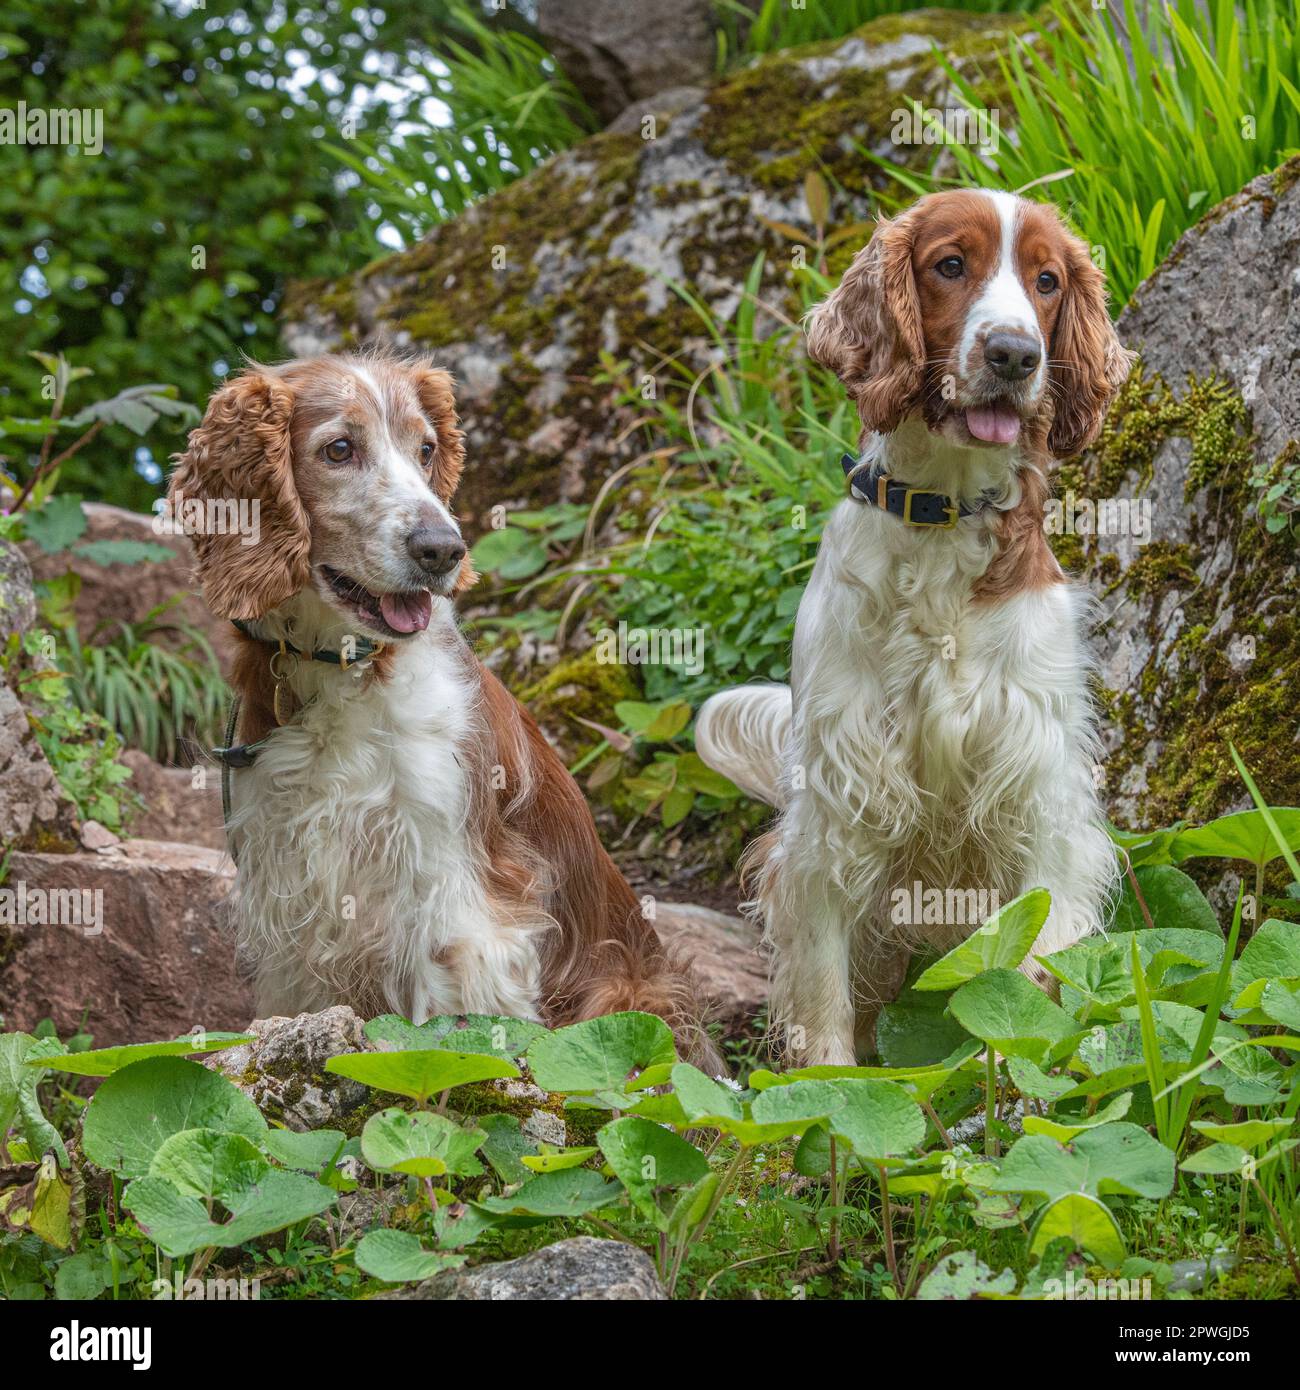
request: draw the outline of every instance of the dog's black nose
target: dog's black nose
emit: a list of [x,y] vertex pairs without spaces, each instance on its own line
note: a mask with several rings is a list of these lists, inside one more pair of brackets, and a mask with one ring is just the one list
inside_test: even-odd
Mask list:
[[998,378],[1008,381],[1020,381],[1030,376],[1037,368],[1041,359],[1041,353],[1037,340],[1027,335],[1011,332],[996,332],[989,335],[985,342],[984,353],[987,364]]
[[434,577],[442,576],[460,564],[466,553],[466,547],[460,535],[453,529],[445,525],[431,526],[423,525],[418,527],[409,535],[406,543],[409,554],[421,568]]

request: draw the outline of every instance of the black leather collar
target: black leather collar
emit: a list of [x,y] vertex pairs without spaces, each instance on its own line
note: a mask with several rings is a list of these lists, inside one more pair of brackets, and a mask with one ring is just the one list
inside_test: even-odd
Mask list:
[[848,482],[849,496],[855,501],[876,507],[898,517],[908,525],[926,528],[953,529],[960,518],[976,514],[989,504],[983,500],[973,506],[942,493],[913,488],[902,482],[893,480],[879,462],[871,464],[863,479],[857,476],[867,466],[864,461],[847,454],[840,460]]
[[254,631],[249,623],[243,620],[232,620],[233,625],[246,637],[305,660],[315,660],[338,665],[345,669],[353,663],[363,661],[383,650],[386,644],[363,637],[356,638],[354,652],[346,658],[341,652],[324,649],[316,649],[309,652],[303,652],[287,641],[263,637]]

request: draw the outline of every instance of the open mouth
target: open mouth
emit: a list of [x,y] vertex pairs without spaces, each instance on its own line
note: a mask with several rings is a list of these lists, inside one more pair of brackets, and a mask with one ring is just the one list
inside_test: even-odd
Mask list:
[[321,572],[334,597],[374,630],[393,637],[404,637],[426,629],[432,616],[432,594],[426,589],[379,594],[373,593],[351,577],[322,564]]
[[963,413],[966,429],[974,440],[990,444],[1006,446],[1015,443],[1021,431],[1022,419],[1019,411],[1007,401],[993,401],[967,407]]

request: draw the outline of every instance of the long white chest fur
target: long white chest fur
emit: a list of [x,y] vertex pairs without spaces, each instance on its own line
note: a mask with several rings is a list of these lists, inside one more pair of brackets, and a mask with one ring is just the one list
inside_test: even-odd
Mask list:
[[447,619],[404,647],[387,680],[316,663],[295,663],[295,693],[304,705],[297,720],[273,732],[251,768],[234,773],[231,830],[236,846],[256,846],[256,853],[241,853],[234,906],[241,948],[257,962],[257,1005],[260,1014],[322,1007],[341,1000],[376,1011],[390,1009],[418,1022],[437,1013],[483,1012],[535,1018],[540,979],[536,936],[550,921],[502,921],[484,886],[482,850],[468,834],[469,798],[464,750],[472,730],[474,689]]
[[[894,991],[906,953],[922,944],[945,951],[994,909],[1032,886],[1048,887],[1054,903],[1034,952],[1056,950],[1100,927],[1114,856],[1100,822],[1094,772],[1097,756],[1081,631],[1087,608],[1081,592],[1060,582],[985,603],[971,598],[996,544],[991,530],[970,522],[944,535],[914,530],[869,507],[846,500],[829,522],[797,619],[792,668],[792,721],[784,768],[783,815],[762,868],[759,894],[775,957],[774,1008],[784,1025],[816,1040],[812,1060],[845,1062],[868,1041],[877,1002]],[[938,894],[944,908],[917,913]]]

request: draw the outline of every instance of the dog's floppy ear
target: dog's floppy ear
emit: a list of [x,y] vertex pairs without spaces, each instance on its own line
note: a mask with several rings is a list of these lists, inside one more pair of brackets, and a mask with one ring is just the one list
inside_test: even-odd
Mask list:
[[455,404],[453,379],[446,371],[433,368],[417,368],[413,373],[417,393],[422,411],[434,430],[436,445],[432,482],[435,492],[444,503],[449,503],[459,483],[464,463],[463,432],[459,429]]
[[[310,537],[308,521],[293,480],[291,426],[295,398],[293,389],[280,379],[255,368],[219,389],[210,401],[202,423],[190,433],[186,452],[177,458],[167,497],[173,522],[190,533],[196,556],[196,577],[214,615],[231,619],[257,619],[299,591],[310,578]],[[238,524],[241,503],[251,512],[256,542],[248,544]],[[204,521],[191,527],[186,511],[196,504],[203,508]]]
[[806,328],[809,354],[815,361],[834,370],[856,402],[864,428],[885,434],[895,429],[920,399],[924,380],[925,349],[920,307],[911,265],[915,219],[910,211],[892,220],[881,219],[870,242],[857,254],[837,289],[809,315]]
[[[440,368],[413,368],[416,390],[422,411],[434,430],[436,446],[431,482],[435,492],[444,503],[449,505],[462,475],[465,455],[463,430],[459,429],[454,397],[454,381],[450,374]],[[461,564],[453,594],[458,596],[470,588],[478,578],[468,553]]]
[[1048,449],[1055,458],[1067,458],[1085,448],[1096,438],[1111,400],[1127,378],[1135,355],[1123,348],[1107,311],[1104,278],[1080,240],[1067,237],[1067,284],[1051,343],[1050,372],[1053,382],[1054,416],[1048,439]]

